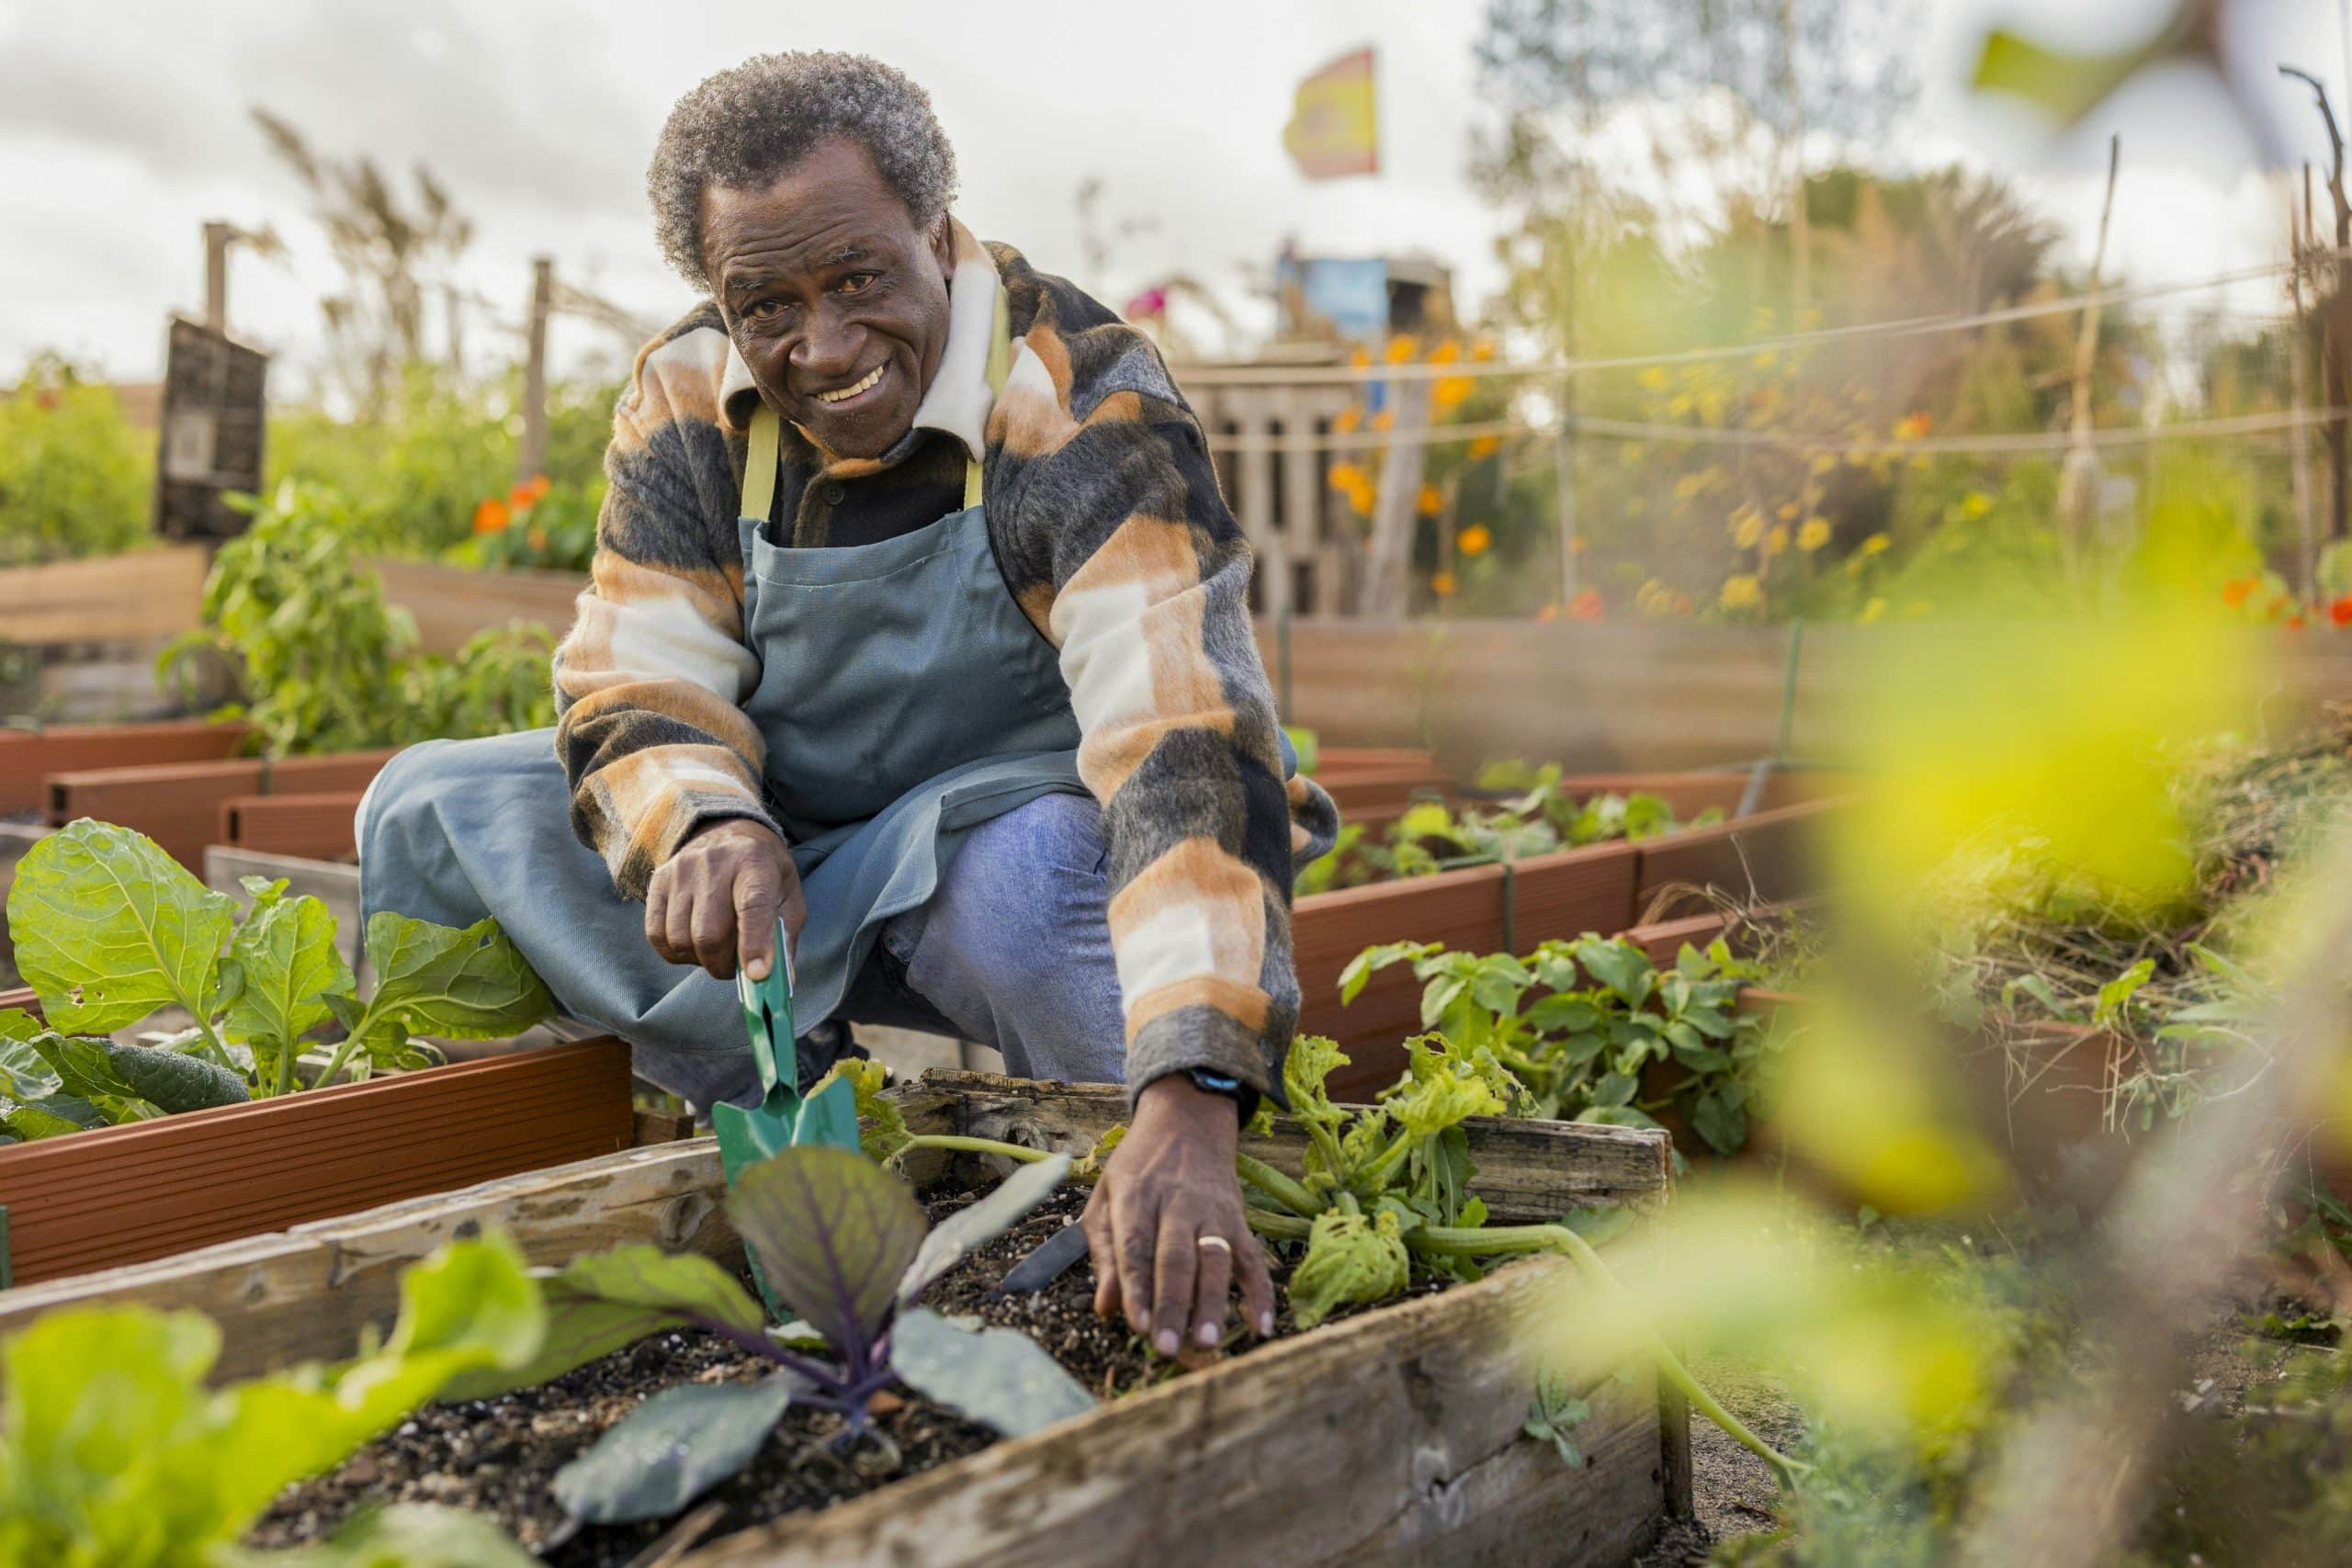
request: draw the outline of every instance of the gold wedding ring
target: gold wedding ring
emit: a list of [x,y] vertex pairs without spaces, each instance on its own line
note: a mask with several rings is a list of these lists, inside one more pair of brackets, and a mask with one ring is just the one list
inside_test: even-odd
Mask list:
[[1216,1235],[1202,1235],[1197,1238],[1196,1247],[1203,1249],[1214,1248],[1230,1255],[1233,1249],[1231,1244],[1227,1238]]

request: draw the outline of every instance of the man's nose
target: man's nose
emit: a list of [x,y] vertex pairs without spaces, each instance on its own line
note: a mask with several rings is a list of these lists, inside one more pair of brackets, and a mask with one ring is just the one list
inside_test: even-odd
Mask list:
[[791,363],[797,373],[811,381],[822,382],[842,377],[855,369],[864,334],[830,311],[819,311],[791,353]]

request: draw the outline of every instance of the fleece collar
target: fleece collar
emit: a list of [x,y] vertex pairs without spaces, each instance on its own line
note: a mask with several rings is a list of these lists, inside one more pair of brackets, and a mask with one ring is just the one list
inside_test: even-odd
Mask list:
[[[933,429],[956,437],[975,460],[983,455],[985,425],[994,400],[986,375],[999,276],[993,258],[960,221],[950,219],[955,262],[950,279],[950,320],[948,339],[937,370],[914,415],[909,437],[893,446],[892,455],[910,449],[915,432]],[[752,372],[729,338],[720,401],[730,427],[747,428],[758,394]]]

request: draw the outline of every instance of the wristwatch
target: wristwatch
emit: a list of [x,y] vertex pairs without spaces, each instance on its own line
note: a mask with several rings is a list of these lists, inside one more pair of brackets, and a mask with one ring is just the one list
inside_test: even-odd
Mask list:
[[1196,1088],[1205,1092],[1222,1095],[1234,1100],[1238,1116],[1245,1122],[1255,1112],[1258,1092],[1245,1085],[1236,1077],[1200,1067],[1186,1069],[1188,1077]]

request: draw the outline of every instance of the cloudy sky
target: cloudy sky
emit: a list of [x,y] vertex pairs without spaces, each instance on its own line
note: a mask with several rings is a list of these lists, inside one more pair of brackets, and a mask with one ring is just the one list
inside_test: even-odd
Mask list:
[[[962,215],[983,235],[1013,241],[1046,268],[1084,275],[1072,192],[1099,175],[1108,218],[1149,222],[1091,283],[1114,299],[1164,271],[1188,271],[1250,311],[1243,281],[1293,232],[1311,250],[1340,253],[1422,248],[1453,264],[1472,302],[1492,284],[1496,218],[1464,178],[1470,135],[1485,121],[1471,51],[1484,6],[1474,0],[1198,0],[1146,6],[1125,0],[909,0],[849,6],[787,0],[678,0],[658,7],[534,0],[116,0],[103,7],[40,0],[0,0],[0,383],[34,350],[51,346],[128,380],[156,374],[164,312],[201,305],[201,221],[270,222],[296,246],[286,264],[240,259],[232,275],[232,323],[297,372],[316,354],[316,299],[334,280],[293,179],[272,162],[246,111],[263,104],[306,130],[320,152],[429,165],[478,222],[468,282],[518,317],[534,252],[552,253],[563,273],[649,318],[667,318],[686,300],[652,250],[640,186],[647,156],[670,102],[703,74],[767,49],[854,48],[899,64],[929,87],[963,164]],[[2016,177],[2087,258],[2107,131],[2125,136],[2115,252],[2134,280],[2188,277],[2271,258],[2285,222],[2267,161],[2319,154],[2315,116],[2268,75],[2268,62],[2291,59],[2321,71],[2343,100],[2345,54],[2335,0],[2245,0],[2239,39],[2252,91],[2275,118],[2267,148],[2239,127],[2215,86],[2183,73],[2139,85],[2106,115],[2053,147],[2016,113],[1973,100],[1957,85],[1986,25],[2020,17],[2058,41],[2093,47],[2162,8],[2167,0],[1928,0],[1917,112],[1888,141],[1915,165],[1958,157]],[[1295,80],[1335,54],[1371,42],[1380,52],[1385,170],[1378,178],[1311,185],[1296,177],[1279,144]],[[557,349],[571,364],[615,347],[597,327],[561,322]]]

